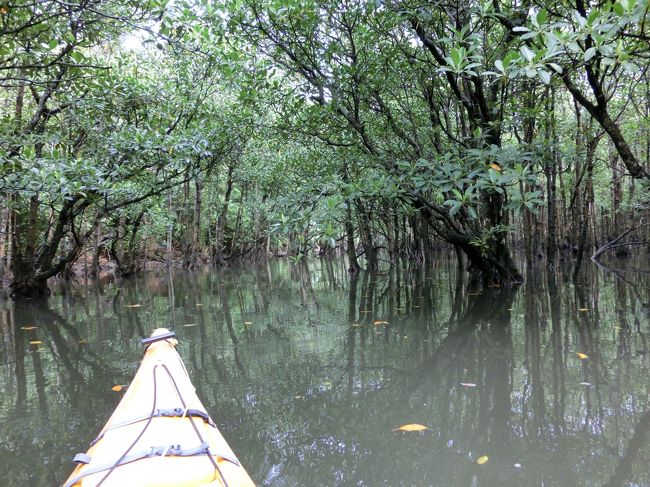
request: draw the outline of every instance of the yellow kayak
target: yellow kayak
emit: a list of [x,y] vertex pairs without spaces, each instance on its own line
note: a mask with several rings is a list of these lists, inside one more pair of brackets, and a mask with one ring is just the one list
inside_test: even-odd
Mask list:
[[229,487],[254,486],[253,482],[234,454],[199,400],[182,361],[175,348],[177,341],[169,330],[162,328],[154,331],[150,338],[143,340],[147,348],[142,362],[131,384],[111,417],[85,454],[79,454],[74,458],[77,465],[63,487],[134,486],[142,487],[219,486]]

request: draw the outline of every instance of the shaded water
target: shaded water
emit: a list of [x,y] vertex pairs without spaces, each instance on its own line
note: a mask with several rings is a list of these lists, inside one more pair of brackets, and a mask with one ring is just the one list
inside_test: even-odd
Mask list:
[[[472,290],[452,265],[438,263],[417,273],[400,267],[376,275],[362,274],[351,281],[342,262],[325,260],[296,265],[283,261],[196,273],[151,274],[136,280],[68,290],[50,299],[47,305],[0,303],[0,486],[59,485],[70,472],[72,455],[87,448],[122,396],[110,387],[129,383],[143,354],[138,341],[157,326],[169,326],[180,336],[179,350],[203,402],[258,485],[606,486],[650,485],[650,426],[648,333],[650,322],[650,287],[646,276],[629,274],[627,283],[611,274],[594,273],[575,286],[563,274],[529,270],[527,283],[517,290]],[[421,423],[430,429],[420,434],[391,431],[407,423]],[[482,455],[489,458],[482,466],[475,462]]]

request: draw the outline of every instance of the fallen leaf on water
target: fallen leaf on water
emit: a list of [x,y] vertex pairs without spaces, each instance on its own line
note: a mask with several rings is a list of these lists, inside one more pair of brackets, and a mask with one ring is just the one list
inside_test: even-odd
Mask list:
[[482,465],[488,462],[489,458],[487,455],[482,455],[484,456],[479,457],[476,462],[478,465]]
[[33,330],[38,328],[35,326],[31,326],[31,325],[29,326],[24,326],[20,328],[23,330]]
[[377,326],[380,325],[385,325],[390,324],[386,321],[382,321],[378,320],[376,321],[374,321],[373,324]]
[[127,385],[116,385],[112,387],[111,390],[115,392],[119,392],[123,390],[126,386]]
[[588,382],[581,382],[580,385],[587,386],[591,386],[592,384]]
[[496,163],[492,163],[489,167],[498,172],[501,171],[501,167],[497,164]]
[[33,345],[37,345],[42,343],[42,341],[40,340],[32,340],[34,341],[30,341],[29,344]]
[[190,327],[197,326],[197,323],[188,323],[183,325],[185,327]]
[[199,307],[204,306],[200,303],[198,303],[194,306]]
[[393,431],[400,431],[411,432],[428,430],[428,427],[425,426],[420,424],[406,424],[392,430]]
[[579,359],[583,360],[588,358],[588,355],[581,352],[575,352]]
[[589,311],[589,308],[578,308],[578,311],[583,312]]
[[465,387],[476,387],[476,384],[474,383],[468,383],[464,382],[459,384]]
[[128,305],[123,305],[127,308],[137,308],[142,307],[142,304],[126,304]]
[[247,325],[252,325],[252,321],[245,321],[244,324]]

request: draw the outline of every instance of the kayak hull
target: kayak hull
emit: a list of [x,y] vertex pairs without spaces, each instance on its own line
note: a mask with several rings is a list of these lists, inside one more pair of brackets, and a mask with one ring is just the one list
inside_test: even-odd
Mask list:
[[182,361],[175,348],[176,342],[167,329],[157,329],[151,338],[169,337],[150,343],[147,347],[144,358],[134,378],[116,409],[88,451],[76,458],[79,462],[64,487],[127,486],[175,487],[188,486],[253,486],[254,484],[221,434],[208,415],[197,395]]

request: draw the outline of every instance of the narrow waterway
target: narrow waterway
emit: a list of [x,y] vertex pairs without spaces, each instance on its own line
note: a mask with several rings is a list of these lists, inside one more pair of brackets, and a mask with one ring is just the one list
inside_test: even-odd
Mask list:
[[[342,261],[318,260],[300,264],[281,260],[192,273],[153,273],[134,280],[60,289],[46,303],[0,301],[0,486],[57,486],[70,474],[74,453],[85,451],[124,393],[112,390],[114,385],[128,384],[143,354],[139,340],[161,325],[173,329],[179,337],[179,351],[202,400],[248,472],[259,485],[282,486],[350,485],[379,486],[650,486],[650,355],[647,341],[650,330],[650,283],[647,274],[622,272],[618,275],[590,268],[576,283],[560,271],[528,270],[526,284],[517,289],[472,289],[451,262],[438,261],[417,272],[402,266],[350,278]],[[429,429],[419,432],[392,431],[405,424],[422,424]]]

